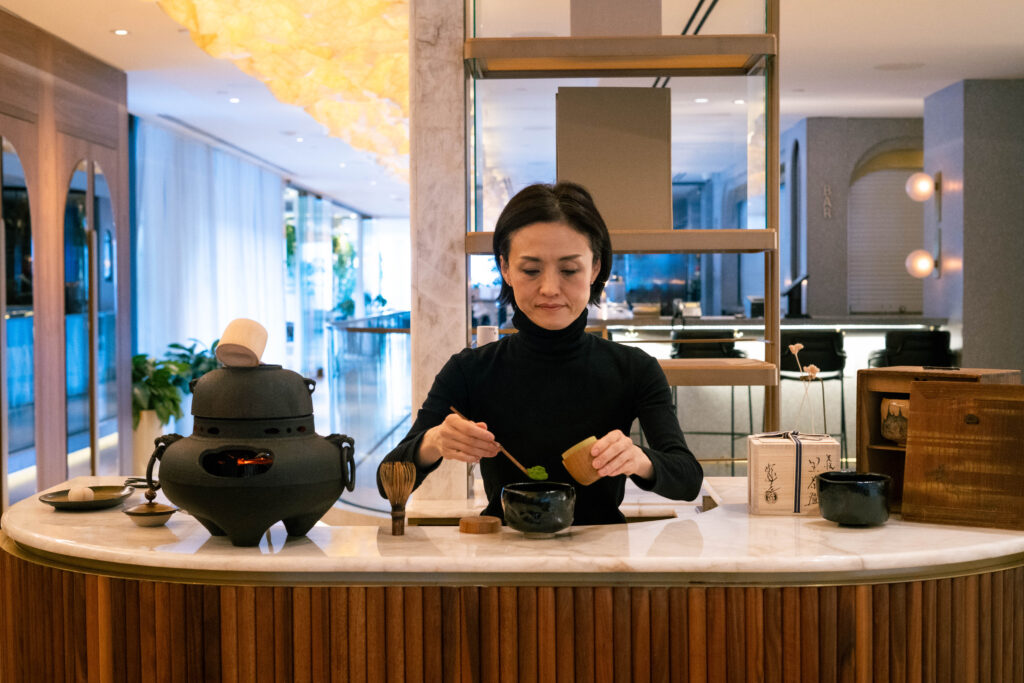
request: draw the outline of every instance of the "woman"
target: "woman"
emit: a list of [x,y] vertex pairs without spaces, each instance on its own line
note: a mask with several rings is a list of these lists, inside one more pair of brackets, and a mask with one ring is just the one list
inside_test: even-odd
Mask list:
[[[499,301],[514,306],[513,324],[519,332],[477,349],[466,349],[451,357],[437,377],[408,435],[385,459],[416,463],[416,486],[446,458],[479,465],[488,501],[484,514],[502,517],[501,490],[506,483],[529,480],[509,459],[499,454],[499,442],[526,467],[542,465],[552,481],[573,483],[576,489],[575,525],[624,522],[618,507],[623,499],[626,475],[641,488],[674,499],[693,499],[698,495],[703,475],[680,430],[665,377],[656,360],[640,350],[586,334],[587,305],[598,301],[612,264],[609,233],[587,190],[568,182],[553,185],[531,185],[512,198],[497,220],[493,244],[503,281]],[[586,488],[576,483],[561,464],[561,452],[591,435],[599,437],[592,449],[593,465],[603,477]],[[639,448],[627,435],[637,417],[651,447]],[[452,414],[452,407],[468,419]]]

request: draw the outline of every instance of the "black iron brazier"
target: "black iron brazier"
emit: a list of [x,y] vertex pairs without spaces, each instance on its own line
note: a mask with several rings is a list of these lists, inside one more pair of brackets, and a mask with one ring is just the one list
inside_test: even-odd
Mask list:
[[194,430],[189,438],[174,434],[159,437],[146,474],[151,485],[153,464],[160,460],[159,483],[172,503],[188,511],[214,535],[226,535],[235,546],[255,546],[271,525],[282,520],[289,535],[304,536],[338,499],[345,488],[352,492],[355,483],[354,440],[344,435],[319,436],[315,433],[311,395],[316,382],[276,365],[261,365],[253,367],[225,367],[209,372],[193,383]]

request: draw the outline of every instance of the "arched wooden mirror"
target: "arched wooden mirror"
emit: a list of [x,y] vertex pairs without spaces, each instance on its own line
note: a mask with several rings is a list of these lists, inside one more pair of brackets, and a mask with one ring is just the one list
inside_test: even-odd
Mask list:
[[93,398],[90,377],[90,258],[90,221],[89,200],[90,190],[88,162],[83,160],[76,165],[69,181],[64,214],[65,361],[66,390],[67,464],[68,477],[89,475],[95,471],[94,462],[97,452],[94,446],[97,436],[92,428]]
[[115,224],[110,187],[98,162],[94,167],[94,191],[93,210],[97,267],[93,271],[97,315],[95,328],[98,347],[94,377],[97,391],[96,418],[98,425],[99,452],[97,475],[118,474],[118,406],[116,352],[116,323],[117,317],[116,294],[117,290]]
[[0,185],[3,191],[0,206],[0,237],[5,255],[3,268],[4,350],[2,371],[3,391],[2,457],[5,467],[1,469],[6,503],[14,503],[34,493],[36,489],[34,361],[33,239],[27,185],[23,168],[16,150],[7,139],[0,138]]

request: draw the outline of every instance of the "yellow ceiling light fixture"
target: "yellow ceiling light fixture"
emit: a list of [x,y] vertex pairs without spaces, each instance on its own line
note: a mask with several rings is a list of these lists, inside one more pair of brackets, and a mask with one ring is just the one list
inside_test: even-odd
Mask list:
[[232,60],[241,70],[263,81],[278,100],[301,107],[337,137],[357,149],[372,153],[377,161],[403,180],[408,180],[409,152],[409,0],[159,0],[158,5],[171,17],[188,29],[194,42],[211,56]]

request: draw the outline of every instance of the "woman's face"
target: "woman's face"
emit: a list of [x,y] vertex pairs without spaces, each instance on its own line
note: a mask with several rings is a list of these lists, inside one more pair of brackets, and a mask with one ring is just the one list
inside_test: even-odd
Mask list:
[[565,328],[581,314],[588,304],[591,287],[597,276],[600,266],[585,236],[562,222],[530,224],[515,231],[511,236],[508,260],[502,259],[501,267],[502,277],[512,287],[516,306],[541,328],[554,330]]

